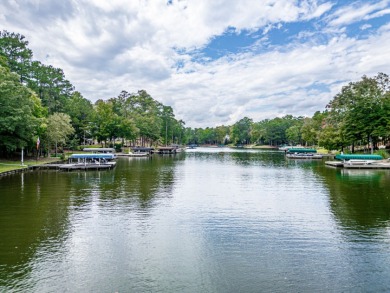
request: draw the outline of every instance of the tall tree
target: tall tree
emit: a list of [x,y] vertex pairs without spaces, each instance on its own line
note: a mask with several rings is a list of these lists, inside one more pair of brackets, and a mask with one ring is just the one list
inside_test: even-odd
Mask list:
[[93,107],[90,101],[84,98],[80,93],[76,91],[72,95],[66,102],[64,106],[64,112],[70,116],[72,125],[75,130],[75,136],[79,143],[85,143],[85,138],[90,137],[91,133],[90,126],[91,128],[91,123],[93,112]]
[[346,138],[347,143],[354,145],[356,142],[361,141],[365,144],[372,142],[374,145],[379,139],[379,138],[388,134],[387,128],[390,118],[388,114],[390,80],[387,75],[380,73],[376,77],[370,78],[363,76],[361,81],[356,82],[352,82],[342,88],[341,92],[335,96],[328,106],[330,110],[329,118],[329,123],[333,123],[333,127],[339,128],[339,134]]
[[11,73],[9,69],[2,66],[0,66],[0,148],[2,152],[6,154],[15,150],[32,144],[35,136],[42,121],[45,112],[41,105],[40,101],[36,95],[19,81],[19,77],[16,73]]
[[42,101],[42,104],[48,108],[49,114],[52,114],[56,112],[63,112],[67,104],[67,100],[71,98],[74,92],[74,87],[65,77],[63,70],[59,68],[55,68],[52,66],[47,66],[38,61],[31,62],[31,68],[29,77],[28,82],[28,86],[36,92]]
[[113,110],[113,105],[111,101],[106,102],[102,100],[98,100],[95,104],[95,109],[94,114],[92,120],[94,125],[92,131],[93,131],[93,135],[97,138],[99,142],[106,144],[108,138],[111,142],[119,133],[120,122],[120,118]]
[[6,58],[8,67],[10,68],[11,72],[14,72],[18,74],[21,82],[25,81],[28,74],[29,68],[33,54],[31,50],[26,46],[28,46],[28,42],[23,35],[15,33],[11,33],[5,30],[0,32],[0,56],[4,56]]
[[302,138],[307,144],[312,145],[316,145],[318,144],[319,136],[325,123],[325,120],[327,116],[327,112],[322,112],[318,111],[316,112],[315,112],[312,118],[308,118],[308,117],[303,120],[303,124],[301,128]]
[[55,155],[57,155],[58,144],[63,144],[67,141],[65,140],[75,131],[71,124],[71,120],[69,115],[62,113],[54,113],[48,117],[47,128],[46,133],[48,141],[53,143],[55,147]]
[[232,128],[232,140],[237,144],[247,144],[250,142],[251,138],[251,129],[253,122],[253,120],[247,117],[244,117],[233,125]]

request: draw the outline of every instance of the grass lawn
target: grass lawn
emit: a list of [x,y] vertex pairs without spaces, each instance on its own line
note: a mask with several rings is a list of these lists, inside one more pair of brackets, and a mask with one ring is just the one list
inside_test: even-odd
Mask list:
[[24,165],[26,166],[21,166],[21,164],[20,160],[7,160],[1,159],[0,162],[0,173],[3,172],[25,168],[28,166],[35,165],[44,164],[58,161],[61,159],[57,158],[39,158],[38,160],[26,158],[28,159],[24,160]]

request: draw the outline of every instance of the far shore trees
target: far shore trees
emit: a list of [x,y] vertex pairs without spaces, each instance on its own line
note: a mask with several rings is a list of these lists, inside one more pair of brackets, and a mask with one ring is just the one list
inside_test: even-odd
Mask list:
[[56,152],[59,143],[66,147],[73,149],[89,140],[120,147],[126,144],[143,146],[181,144],[224,144],[228,143],[241,144],[263,144],[273,146],[284,144],[298,144],[308,146],[322,146],[329,150],[349,148],[352,152],[369,146],[373,149],[378,148],[378,144],[388,144],[390,137],[390,80],[388,75],[380,73],[373,77],[363,76],[361,80],[349,83],[332,99],[324,111],[318,111],[311,117],[296,117],[289,115],[256,121],[246,116],[232,125],[201,128],[185,127],[185,121],[176,118],[173,108],[156,100],[145,89],[134,93],[123,91],[116,97],[98,101],[94,104],[82,96],[66,78],[62,69],[33,60],[33,53],[28,47],[28,42],[23,35],[0,30],[0,156],[8,156],[23,149],[28,153],[36,153],[36,141],[39,136],[42,140],[40,150],[54,147]]

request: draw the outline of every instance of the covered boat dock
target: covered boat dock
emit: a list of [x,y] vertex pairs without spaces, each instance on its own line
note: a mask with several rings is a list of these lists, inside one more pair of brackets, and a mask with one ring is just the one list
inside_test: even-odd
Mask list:
[[91,170],[110,169],[116,166],[116,162],[112,160],[114,160],[116,155],[108,153],[103,154],[72,154],[69,158],[69,163],[61,165],[58,168],[61,170]]

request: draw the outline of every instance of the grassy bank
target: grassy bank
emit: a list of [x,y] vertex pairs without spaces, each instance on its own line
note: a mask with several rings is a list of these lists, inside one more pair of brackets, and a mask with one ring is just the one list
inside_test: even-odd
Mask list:
[[57,158],[39,158],[38,160],[32,159],[28,159],[24,160],[24,166],[21,165],[21,161],[19,160],[7,160],[1,159],[0,162],[0,173],[15,170],[21,169],[25,168],[29,166],[50,163],[54,162],[59,161],[59,160],[58,156]]

